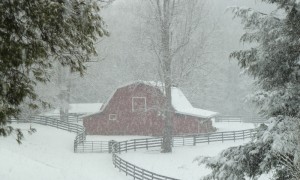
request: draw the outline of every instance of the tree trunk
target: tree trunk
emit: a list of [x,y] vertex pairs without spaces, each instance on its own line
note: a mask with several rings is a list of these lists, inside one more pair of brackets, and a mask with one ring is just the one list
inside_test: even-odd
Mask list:
[[167,153],[172,152],[172,102],[171,91],[172,81],[171,64],[170,43],[170,11],[169,0],[164,0],[163,4],[162,13],[161,34],[162,53],[163,55],[162,63],[163,67],[162,66],[164,77],[163,76],[166,99],[164,111],[164,116],[165,124],[163,138],[162,151],[163,153]]
[[68,74],[65,68],[58,64],[58,85],[60,89],[59,96],[59,104],[60,120],[64,121],[68,121],[68,109],[70,98],[70,81],[68,78]]
[[[164,130],[163,138],[162,151],[164,153],[168,153],[172,152],[172,138],[173,130],[172,111],[172,105],[171,88],[171,81],[165,81],[165,87],[166,99],[164,113],[165,120],[164,127],[165,125]],[[168,79],[170,80],[169,77]]]

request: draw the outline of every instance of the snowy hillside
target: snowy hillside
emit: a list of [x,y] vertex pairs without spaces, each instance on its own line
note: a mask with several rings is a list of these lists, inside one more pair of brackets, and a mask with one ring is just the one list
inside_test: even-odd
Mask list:
[[192,146],[178,147],[174,148],[172,154],[168,154],[160,153],[159,150],[131,152],[122,154],[121,157],[130,162],[138,166],[159,174],[184,180],[199,180],[200,177],[207,174],[211,171],[203,166],[205,165],[199,166],[197,162],[194,162],[194,159],[198,156],[214,156],[218,154],[222,150],[228,147],[240,145],[248,141],[240,141],[236,142],[228,142],[224,143],[220,142],[208,144],[200,144],[196,146]]
[[[25,138],[22,145],[18,145],[16,141],[11,137],[4,138],[0,136],[0,162],[5,162],[0,164],[0,174],[1,180],[68,180],[125,180],[130,178],[118,172],[118,170],[113,167],[110,154],[77,154],[73,152],[73,143],[75,134],[49,127],[34,124],[33,126],[37,129],[36,133],[32,135],[25,134]],[[17,125],[22,128],[29,128],[28,124]]]
[[[36,133],[32,135],[25,134],[25,138],[22,145],[18,145],[14,137],[0,138],[0,161],[5,163],[0,165],[0,177],[4,180],[16,180],[20,179],[31,180],[79,180],[83,179],[88,180],[121,180],[132,179],[131,177],[127,177],[124,173],[120,173],[118,169],[114,168],[112,164],[111,154],[105,153],[88,153],[82,154],[73,152],[73,143],[75,134],[60,130],[51,127],[33,124],[32,126],[37,129]],[[213,156],[218,154],[221,150],[231,146],[237,146],[250,140],[241,140],[236,142],[230,141],[226,142],[206,143],[193,146],[178,147],[174,148],[172,154],[161,154],[159,148],[147,150],[131,151],[127,153],[122,153],[121,157],[130,162],[138,166],[156,173],[184,180],[195,180],[211,171],[202,165],[200,166],[193,160],[198,156]],[[215,123],[219,129],[233,130],[248,129],[254,126],[250,124],[238,123]],[[92,140],[96,140],[107,141],[113,139],[118,141],[136,138],[146,138],[137,136],[88,136],[87,139]],[[17,126],[25,130],[29,127],[29,124],[17,124]],[[262,178],[259,180],[266,180],[266,178]]]

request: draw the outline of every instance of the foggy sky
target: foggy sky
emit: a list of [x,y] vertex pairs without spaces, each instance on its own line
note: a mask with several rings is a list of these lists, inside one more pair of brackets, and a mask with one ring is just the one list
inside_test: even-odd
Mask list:
[[[136,33],[140,25],[134,7],[129,6],[132,0],[116,0],[113,4],[102,10],[101,14],[105,21],[110,32],[110,37],[106,38],[97,44],[98,56],[93,58],[100,62],[92,63],[87,63],[88,71],[83,79],[75,77],[72,83],[71,102],[105,102],[114,90],[119,86],[137,80],[157,80],[157,62],[151,56],[147,50],[139,49],[135,48],[139,42],[135,40]],[[239,19],[233,19],[233,15],[230,11],[226,11],[228,7],[239,6],[250,7],[261,11],[268,12],[272,11],[272,6],[253,0],[207,0],[208,16],[208,27],[214,23],[216,29],[211,40],[209,49],[210,53],[208,57],[210,64],[209,69],[210,75],[203,78],[201,72],[196,72],[190,84],[180,87],[194,106],[229,114],[243,112],[248,108],[241,106],[246,95],[251,92],[251,78],[246,77],[241,75],[240,70],[235,60],[229,60],[229,55],[232,51],[244,48],[239,39],[243,32],[242,26]]]

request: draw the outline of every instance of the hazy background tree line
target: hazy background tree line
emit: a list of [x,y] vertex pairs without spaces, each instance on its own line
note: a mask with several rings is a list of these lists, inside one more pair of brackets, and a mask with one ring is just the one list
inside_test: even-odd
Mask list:
[[[46,99],[51,102],[54,106],[61,106],[63,103],[60,94],[63,92],[70,95],[64,96],[66,101],[73,103],[82,103],[105,102],[116,88],[121,85],[137,80],[159,80],[158,68],[158,64],[152,51],[148,41],[150,41],[146,33],[152,32],[148,28],[149,19],[144,16],[146,9],[145,2],[137,0],[126,1],[124,0],[116,0],[109,6],[103,9],[101,15],[104,19],[111,35],[97,43],[97,49],[101,52],[101,56],[94,57],[94,62],[90,62],[86,64],[88,68],[84,78],[79,77],[63,71],[58,67],[54,69],[52,82],[45,86],[38,86],[37,89],[41,97]],[[190,68],[187,76],[179,78],[177,84],[183,91],[194,106],[219,112],[223,114],[248,115],[253,113],[253,107],[249,104],[245,103],[245,98],[253,89],[252,79],[242,74],[235,60],[229,60],[229,55],[233,50],[240,49],[243,45],[239,43],[239,38],[242,33],[242,27],[238,20],[232,20],[233,14],[225,11],[228,6],[241,6],[256,7],[267,9],[271,7],[249,0],[201,0],[202,8],[198,9],[196,13],[201,19],[197,32],[193,34],[191,45],[197,47],[191,48],[194,52],[188,51],[182,56],[195,55],[197,59],[197,68]],[[176,62],[176,67],[181,68],[180,60]]]

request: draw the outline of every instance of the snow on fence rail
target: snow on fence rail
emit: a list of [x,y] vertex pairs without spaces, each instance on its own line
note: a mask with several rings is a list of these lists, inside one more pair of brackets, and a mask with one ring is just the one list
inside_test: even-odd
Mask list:
[[77,144],[75,140],[74,147],[74,152],[78,153],[82,152],[89,153],[98,153],[109,152],[109,150],[108,141],[83,141]]
[[[85,114],[69,114],[66,116],[62,118],[65,118],[65,122],[66,121],[70,123],[75,123],[82,122],[82,116]],[[44,116],[49,117],[51,118],[60,120],[62,117],[59,115],[46,115]]]
[[253,123],[265,123],[267,120],[263,118],[254,116],[218,116],[216,117],[215,118],[216,122],[236,122]]
[[19,123],[32,123],[49,126],[54,127],[58,129],[66,130],[67,131],[76,133],[76,136],[74,142],[74,152],[88,152],[86,153],[95,152],[100,153],[104,152],[108,152],[108,142],[106,141],[84,141],[86,140],[86,136],[85,129],[82,125],[70,123],[70,122],[61,120],[56,117],[44,116],[33,116],[33,117],[17,119],[13,119],[9,120],[12,122]]
[[[174,136],[173,139],[172,143],[173,147],[184,146],[196,146],[197,144],[204,143],[219,142],[230,141],[243,140],[248,138],[252,138],[255,135],[256,131],[252,129],[247,129],[249,130],[231,131],[225,132],[207,133],[185,136],[184,135],[180,136]],[[151,138],[137,139],[133,139],[119,142],[113,141],[108,142],[110,143],[109,147],[115,149],[111,149],[110,152],[112,151],[116,153],[129,152],[127,151],[133,150],[135,151],[139,149],[147,149],[147,150],[151,148],[161,147],[162,143],[162,139],[163,138],[160,137],[156,138]],[[115,146],[111,147],[113,143],[114,145]]]
[[[103,152],[107,152],[112,153],[112,158],[114,166],[127,175],[131,175],[134,179],[143,180],[178,180],[178,179],[165,176],[161,175],[155,173],[144,169],[132,164],[124,160],[117,155],[123,152],[127,152],[131,150],[135,151],[139,149],[160,148],[162,144],[162,137],[153,138],[137,139],[133,139],[125,141],[115,142],[117,141],[86,141],[86,137],[85,128],[80,125],[71,123],[47,116],[35,116],[24,119],[11,119],[11,122],[22,123],[34,123],[53,127],[71,132],[75,132],[76,136],[74,142],[74,152],[96,152],[98,153]],[[220,141],[232,141],[254,137],[256,131],[252,129],[247,130],[235,131],[221,132],[200,134],[192,135],[188,135],[174,136],[173,139],[172,144],[174,147],[181,146],[195,146],[200,143],[208,143]],[[235,122],[233,121],[227,121],[230,122]]]
[[[136,166],[124,160],[120,156],[116,155],[123,152],[127,152],[131,150],[135,151],[139,149],[160,148],[162,144],[162,138],[147,138],[143,139],[133,139],[125,141],[115,142],[117,141],[109,141],[109,152],[112,152],[114,166],[127,175],[131,175],[134,179],[161,180],[177,180],[174,178],[168,177],[157,174],[146,170]],[[256,132],[252,128],[247,130],[224,132],[201,134],[185,136],[173,136],[173,146],[195,146],[200,143],[208,143],[220,141],[224,142],[225,141],[232,141],[244,139],[248,138],[252,138]]]
[[134,179],[143,180],[180,180],[178,179],[169,177],[158,174],[152,172],[139,167],[130,163],[129,162],[122,159],[114,153],[113,154],[113,163],[115,167],[119,169],[119,171],[125,172],[126,176],[128,175],[133,177]]
[[173,146],[194,146],[201,143],[208,143],[215,142],[234,141],[253,137],[254,133],[255,135],[255,130],[251,129],[247,129],[249,130],[231,131],[222,132],[210,133],[206,133],[194,135],[184,136],[174,136],[173,139]]
[[18,119],[13,119],[9,120],[12,122],[21,123],[34,123],[49,126],[75,133],[80,133],[84,131],[84,127],[80,125],[67,122],[54,118],[46,116],[35,116],[31,117]]

